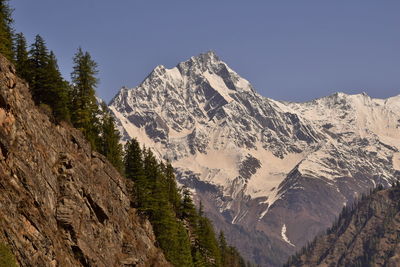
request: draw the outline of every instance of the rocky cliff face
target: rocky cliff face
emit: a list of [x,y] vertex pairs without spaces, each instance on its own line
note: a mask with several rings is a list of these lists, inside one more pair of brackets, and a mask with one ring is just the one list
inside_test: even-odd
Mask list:
[[193,188],[197,199],[202,200],[208,215],[219,229],[223,229],[232,243],[247,257],[264,266],[275,266],[281,264],[292,254],[323,229],[329,227],[344,205],[378,183],[388,185],[392,179],[400,178],[400,96],[384,99],[373,99],[365,94],[351,95],[340,93],[305,103],[290,103],[277,101],[258,95],[247,80],[242,78],[217,57],[212,51],[189,59],[170,69],[159,66],[138,86],[131,89],[123,88],[110,103],[110,109],[114,112],[125,139],[133,137],[157,151],[160,156],[171,161],[177,169],[179,182]]
[[21,266],[169,266],[160,250],[154,246],[155,239],[150,223],[139,218],[130,205],[128,190],[124,180],[103,156],[93,151],[78,131],[66,125],[55,125],[49,122],[47,116],[38,111],[32,101],[26,84],[15,75],[15,69],[0,55],[0,230],[0,239],[8,243]]
[[349,208],[344,210],[333,227],[328,230],[326,234],[318,237],[306,248],[300,253],[291,259],[287,266],[384,266],[393,267],[400,266],[400,186],[375,192],[357,204],[354,209]]

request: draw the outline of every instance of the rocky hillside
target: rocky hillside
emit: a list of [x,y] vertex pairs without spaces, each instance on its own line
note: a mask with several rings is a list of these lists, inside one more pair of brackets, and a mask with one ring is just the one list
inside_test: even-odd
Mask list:
[[392,179],[400,178],[400,96],[384,99],[374,99],[365,94],[351,95],[340,93],[305,103],[290,103],[277,101],[260,96],[246,79],[242,78],[211,51],[192,58],[170,69],[158,65],[139,86],[129,89],[123,87],[110,104],[110,109],[114,112],[125,140],[134,137],[158,152],[159,156],[171,161],[177,169],[178,181],[193,189],[198,200],[203,202],[207,214],[215,223],[216,227],[225,231],[229,240],[246,256],[262,266],[275,266],[282,263],[309,240],[313,239],[318,232],[329,227],[344,205],[376,184],[389,185]]
[[286,266],[384,266],[392,267],[400,266],[400,188],[399,184],[391,189],[381,190],[376,189],[372,194],[367,197],[363,197],[362,200],[351,208],[344,208],[334,226],[327,230],[327,233],[318,237],[298,254],[290,259]]
[[145,220],[141,220],[130,206],[129,194],[124,180],[103,156],[93,151],[78,131],[66,125],[55,125],[49,122],[49,118],[38,110],[33,103],[27,85],[15,75],[14,68],[0,55],[0,219],[0,241],[8,244],[21,266],[169,266],[160,250],[154,246],[155,239],[150,223]]

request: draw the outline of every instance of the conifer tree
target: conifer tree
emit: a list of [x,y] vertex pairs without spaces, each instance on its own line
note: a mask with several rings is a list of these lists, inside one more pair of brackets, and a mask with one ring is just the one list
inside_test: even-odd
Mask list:
[[135,207],[142,211],[144,210],[143,206],[149,193],[149,188],[145,174],[144,170],[143,153],[139,143],[138,143],[137,139],[132,139],[125,144],[125,149],[124,164],[125,174],[126,178],[132,180],[134,183],[134,201]]
[[198,244],[200,251],[203,251],[207,264],[207,265],[212,266],[212,265],[219,266],[221,265],[220,251],[212,225],[210,221],[205,217],[200,217],[198,220],[198,226],[197,230]]
[[46,79],[47,86],[45,94],[46,95],[43,101],[52,108],[53,115],[57,121],[65,121],[69,122],[70,120],[69,101],[70,103],[69,94],[69,86],[68,82],[63,79],[59,70],[55,54],[51,51],[49,56],[48,63],[46,67],[47,76]]
[[143,207],[142,207],[151,218],[155,211],[157,207],[163,199],[159,199],[163,193],[165,195],[161,197],[166,197],[166,192],[162,192],[163,188],[164,189],[162,181],[158,163],[154,155],[150,149],[144,149],[144,171],[146,178],[146,183],[148,192],[143,203]]
[[169,202],[172,204],[175,212],[178,213],[180,208],[181,203],[181,196],[178,190],[176,179],[174,172],[174,170],[170,162],[168,162],[165,167],[164,171],[167,185],[168,195]]
[[179,264],[175,265],[178,266],[189,266],[187,267],[194,266],[193,261],[191,253],[191,248],[188,234],[186,230],[182,224],[178,224],[177,242],[178,246],[177,253],[179,260]]
[[220,233],[218,237],[218,241],[220,250],[221,258],[221,262],[222,266],[228,266],[226,265],[229,261],[227,258],[228,246],[223,232],[221,230]]
[[23,34],[24,33],[18,33],[17,35],[16,33],[15,48],[15,65],[17,74],[20,78],[24,79],[29,82],[30,77],[31,73],[31,67],[30,67],[26,40]]
[[102,153],[121,174],[123,170],[123,161],[122,156],[123,152],[122,149],[122,145],[119,143],[120,137],[119,131],[115,128],[115,120],[110,111],[105,103],[101,103],[101,127],[99,148],[99,152]]
[[195,205],[194,205],[191,194],[188,188],[187,187],[183,187],[182,192],[182,198],[180,212],[180,219],[188,221],[191,226],[194,227],[197,225],[197,220],[198,216]]
[[68,104],[70,101],[68,91],[69,91],[68,84],[62,77],[58,67],[56,58],[54,53],[48,51],[44,40],[40,35],[36,35],[34,43],[31,46],[29,53],[29,60],[28,69],[26,69],[26,65],[23,64],[24,60],[22,56],[23,54],[23,38],[20,38],[21,46],[21,58],[20,71],[25,73],[27,81],[29,82],[33,99],[37,105],[46,106],[46,107],[57,122],[62,121],[70,121],[70,116]]
[[8,60],[13,61],[14,57],[13,46],[13,29],[12,25],[13,21],[12,16],[12,10],[8,4],[8,0],[0,0],[0,53],[4,55]]
[[99,113],[97,102],[95,95],[95,88],[98,84],[98,80],[96,76],[98,72],[97,67],[97,63],[93,60],[88,52],[83,52],[80,47],[73,58],[74,63],[73,72],[71,73],[71,77],[73,84],[72,92],[71,117],[73,125],[77,128],[80,129],[91,144],[93,149],[97,149],[95,145],[99,143],[99,121],[97,117]]
[[38,105],[42,103],[48,102],[46,98],[47,80],[47,66],[49,62],[49,54],[44,39],[40,35],[36,35],[34,43],[31,46],[29,53],[30,66],[32,70],[32,72],[28,80],[33,100]]

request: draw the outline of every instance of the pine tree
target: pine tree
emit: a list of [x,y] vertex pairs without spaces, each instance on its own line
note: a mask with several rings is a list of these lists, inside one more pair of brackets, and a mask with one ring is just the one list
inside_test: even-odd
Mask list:
[[197,230],[198,242],[200,250],[204,255],[208,266],[220,266],[221,264],[220,252],[217,240],[216,241],[216,236],[211,223],[206,217],[200,217],[198,220],[198,226]]
[[49,54],[44,39],[40,35],[36,35],[35,41],[31,46],[29,53],[29,57],[30,65],[32,72],[28,80],[33,100],[38,105],[42,103],[48,102],[46,98],[47,85],[47,66],[49,62]]
[[65,121],[69,122],[70,120],[69,101],[70,103],[69,94],[69,84],[62,77],[58,67],[57,60],[54,53],[51,51],[49,56],[48,63],[46,67],[47,76],[46,78],[47,88],[48,92],[45,92],[45,96],[44,103],[48,105],[52,108],[53,115],[57,121]]
[[123,161],[122,156],[123,152],[122,149],[122,145],[119,143],[120,137],[119,131],[115,128],[115,120],[110,111],[105,103],[101,103],[101,127],[99,148],[99,152],[103,154],[116,169],[122,174],[123,168]]
[[13,21],[12,16],[12,10],[8,4],[8,0],[0,0],[0,53],[4,55],[8,60],[13,61],[14,57],[13,46],[13,29],[12,25]]
[[154,155],[150,149],[144,149],[144,173],[145,173],[147,189],[148,191],[145,197],[145,201],[143,203],[143,209],[147,214],[151,218],[159,204],[158,203],[164,199],[160,199],[162,193],[166,196],[166,192],[162,192],[163,188],[164,189],[162,181],[158,163]]
[[126,178],[132,180],[134,183],[134,189],[133,196],[135,207],[139,209],[139,211],[144,212],[144,203],[148,201],[146,199],[149,194],[149,186],[145,175],[144,168],[143,153],[137,140],[136,139],[132,139],[125,144],[125,149],[124,164],[125,174]]
[[182,191],[182,197],[181,206],[179,214],[181,219],[188,221],[192,228],[196,227],[197,223],[197,218],[198,216],[195,205],[194,205],[191,194],[188,188],[183,186]]
[[171,163],[168,162],[165,167],[164,171],[167,185],[168,195],[169,202],[172,204],[175,212],[178,213],[180,208],[181,203],[181,196],[178,189],[174,172],[174,168],[172,167]]
[[227,263],[229,262],[228,255],[228,246],[223,232],[221,231],[218,237],[218,240],[221,257],[221,265],[224,266],[228,266]]
[[186,230],[183,226],[182,224],[178,224],[177,243],[178,244],[177,255],[179,255],[179,264],[175,265],[177,266],[189,266],[187,267],[193,266],[193,261],[191,253],[191,248],[188,234]]
[[98,72],[97,67],[97,63],[93,61],[89,53],[87,52],[83,52],[81,48],[79,48],[74,57],[74,63],[73,72],[71,73],[71,77],[73,84],[72,92],[71,117],[73,125],[77,128],[80,129],[91,144],[93,149],[97,149],[95,145],[99,143],[99,121],[97,117],[99,113],[97,102],[95,95],[95,88],[99,82],[96,76]]
[[30,67],[26,40],[22,32],[15,35],[17,36],[16,37],[15,58],[15,65],[17,74],[20,78],[24,79],[29,82],[31,74],[31,67]]

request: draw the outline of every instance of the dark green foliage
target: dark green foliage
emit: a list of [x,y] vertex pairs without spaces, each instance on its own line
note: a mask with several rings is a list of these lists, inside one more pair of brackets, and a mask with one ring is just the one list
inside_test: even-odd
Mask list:
[[176,254],[177,252],[176,257],[178,260],[179,264],[175,265],[178,266],[194,266],[193,263],[193,259],[191,253],[191,249],[189,237],[187,230],[184,227],[182,223],[178,221],[177,228],[178,232],[177,233],[177,241],[174,243],[177,245]]
[[180,212],[180,218],[185,220],[192,226],[197,225],[198,214],[196,211],[196,209],[191,197],[190,190],[183,186],[182,191],[182,198]]
[[137,140],[136,139],[132,139],[125,144],[125,149],[124,164],[125,174],[126,178],[132,180],[134,183],[134,190],[133,194],[134,198],[133,202],[135,207],[142,211],[144,210],[144,202],[147,202],[146,198],[149,194],[149,186],[144,171],[143,153]]
[[8,246],[7,247],[4,243],[0,243],[0,267],[17,267],[17,266],[14,255],[12,253]]
[[[165,205],[167,203],[166,192],[162,192],[163,188],[162,189],[163,184],[161,180],[161,172],[157,161],[154,155],[150,149],[144,149],[143,155],[144,161],[144,173],[146,178],[145,187],[147,191],[142,202],[142,206],[141,209],[151,218],[155,218],[154,214],[159,205],[160,205],[162,201]],[[163,197],[166,199],[159,199]]]
[[97,145],[99,142],[99,119],[98,121],[99,110],[95,94],[95,87],[97,86],[98,80],[96,77],[97,73],[97,63],[93,61],[89,53],[87,52],[83,52],[81,48],[79,48],[73,59],[74,63],[73,72],[71,73],[71,77],[73,85],[72,89],[71,118],[73,125],[80,130],[81,130],[87,139],[91,144],[93,149],[97,149]]
[[167,188],[168,194],[168,199],[171,204],[172,204],[175,211],[179,212],[181,203],[181,197],[176,183],[176,179],[172,165],[168,162],[165,167],[163,171],[165,174]]
[[47,67],[47,83],[49,84],[48,89],[49,91],[47,92],[48,96],[46,100],[48,101],[46,104],[50,105],[53,111],[53,114],[57,122],[58,121],[70,121],[69,102],[70,102],[69,97],[69,83],[63,79],[59,70],[56,58],[53,52],[51,50]]
[[202,211],[197,211],[193,202],[190,192],[187,188],[182,188],[182,196],[177,186],[173,168],[171,164],[158,161],[150,149],[145,148],[141,149],[139,144],[135,138],[126,143],[125,150],[124,164],[126,177],[134,182],[133,193],[132,200],[133,204],[142,214],[147,216],[152,224],[157,240],[158,245],[162,248],[168,260],[176,266],[246,266],[244,261],[239,254],[234,248],[228,246],[224,254],[226,260],[226,264],[222,264],[220,246],[216,238],[211,222],[204,216]]
[[221,258],[219,249],[215,234],[211,223],[206,217],[200,216],[198,219],[197,231],[195,232],[198,239],[197,245],[199,250],[201,251],[206,260],[207,266],[221,266]]
[[9,8],[8,0],[0,0],[0,53],[4,55],[8,60],[13,61],[14,57],[13,44],[13,28],[12,26],[13,20],[11,15],[12,11],[10,7]]
[[103,154],[116,169],[121,173],[123,172],[123,156],[122,145],[119,143],[120,137],[119,131],[115,128],[115,120],[110,111],[105,103],[102,103],[100,113],[101,111],[100,126],[101,124],[100,131],[100,135],[98,147],[99,152]]
[[[147,215],[151,222],[157,238],[157,243],[163,250],[168,260],[176,266],[192,266],[192,261],[191,252],[188,234],[181,221],[177,219],[175,205],[180,202],[179,194],[176,185],[176,181],[171,181],[172,177],[170,167],[158,162],[152,152],[148,149],[142,150],[136,139],[127,142],[125,146],[125,154],[124,161],[126,177],[134,182],[134,191],[133,202],[135,207],[143,214]],[[172,195],[173,191],[177,195]]]
[[31,46],[29,53],[29,57],[28,70],[26,67],[23,49],[23,37],[19,36],[20,52],[17,58],[17,71],[19,71],[29,83],[33,99],[37,105],[46,104],[52,109],[52,114],[57,122],[62,121],[70,121],[70,116],[68,106],[69,101],[68,84],[62,77],[58,67],[56,58],[53,52],[49,52],[46,46],[44,39],[39,35],[37,35],[34,42]]
[[22,33],[18,33],[17,35],[16,33],[15,48],[15,64],[17,75],[21,78],[27,80],[25,81],[29,81],[31,74],[31,68],[29,63],[29,59],[26,40],[23,34]]
[[30,87],[33,99],[36,104],[45,103],[47,104],[49,98],[45,96],[49,88],[45,88],[50,85],[47,82],[47,66],[50,60],[49,53],[44,40],[40,35],[36,35],[35,41],[31,46],[29,53],[30,66],[32,70],[31,74],[28,80]]

